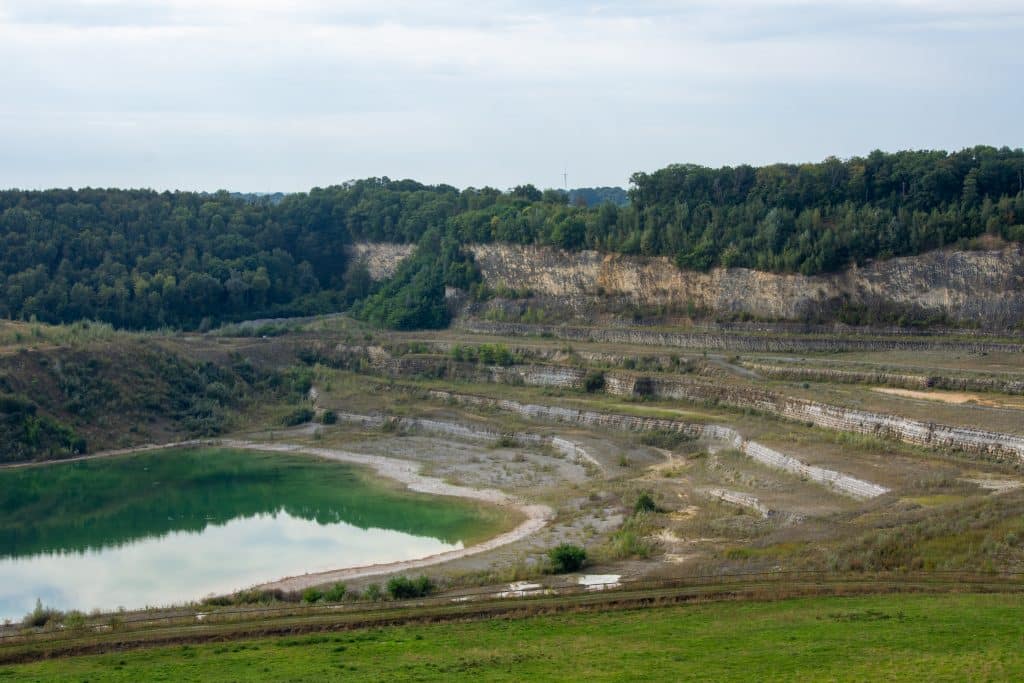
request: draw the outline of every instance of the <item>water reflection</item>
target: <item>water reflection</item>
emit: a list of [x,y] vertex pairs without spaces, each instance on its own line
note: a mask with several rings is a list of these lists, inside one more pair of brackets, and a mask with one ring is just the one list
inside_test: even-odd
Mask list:
[[128,608],[183,602],[295,574],[420,557],[468,545],[496,533],[506,522],[500,509],[451,498],[410,493],[354,467],[292,455],[232,451],[226,448],[167,451],[26,469],[0,471],[0,619],[21,619],[39,597],[47,605],[61,609]]
[[52,552],[23,557],[0,559],[0,619],[19,619],[31,610],[37,597],[48,605],[62,609],[135,608],[185,602],[212,593],[222,593],[285,576],[338,568],[412,559],[463,547],[461,542],[447,543],[438,539],[387,529],[363,528],[343,522],[324,524],[282,512],[235,519],[219,525],[206,525],[202,531],[176,531],[158,537],[85,552]]

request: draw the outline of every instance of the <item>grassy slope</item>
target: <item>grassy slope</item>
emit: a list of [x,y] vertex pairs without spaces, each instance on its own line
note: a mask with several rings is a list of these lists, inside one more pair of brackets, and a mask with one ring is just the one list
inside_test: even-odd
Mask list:
[[178,681],[195,680],[297,681],[352,680],[776,680],[1020,680],[1024,675],[1024,651],[1020,650],[1024,596],[1014,595],[889,596],[848,598],[812,598],[763,603],[724,603],[618,612],[574,614],[506,621],[403,627],[226,644],[175,647],[40,662],[0,670],[0,680]]

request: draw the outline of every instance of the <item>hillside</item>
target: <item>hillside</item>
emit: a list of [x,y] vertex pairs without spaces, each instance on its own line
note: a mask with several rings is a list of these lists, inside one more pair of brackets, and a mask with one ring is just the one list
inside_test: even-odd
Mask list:
[[[374,178],[264,201],[234,195],[101,189],[0,192],[0,317],[56,323],[92,318],[130,329],[207,328],[226,321],[335,312],[352,307],[365,318],[391,327],[428,327],[445,325],[443,287],[461,288],[477,299],[488,296],[463,245],[500,244],[556,248],[586,254],[663,257],[661,267],[703,272],[716,268],[742,268],[785,275],[838,273],[895,257],[920,255],[939,248],[979,249],[1024,240],[1024,150],[977,147],[957,152],[878,152],[844,161],[831,158],[817,164],[725,167],[716,169],[684,164],[633,176],[628,206],[604,192],[570,205],[566,192],[519,186],[507,192]],[[374,286],[363,269],[348,267],[347,246],[360,241],[420,245],[424,256],[396,282]],[[699,304],[690,294],[675,305]],[[526,282],[506,282],[507,287],[527,288]],[[669,275],[665,277],[699,280],[696,275]],[[825,307],[821,317],[834,318],[838,314]]]
[[285,342],[280,350],[264,345],[260,349],[242,339],[228,347],[207,344],[183,344],[181,340],[157,335],[134,335],[115,332],[106,326],[86,324],[70,327],[0,323],[0,463],[66,458],[107,449],[217,435],[240,424],[243,415],[259,409],[263,413],[305,397],[311,382],[308,370],[293,368],[296,359]]

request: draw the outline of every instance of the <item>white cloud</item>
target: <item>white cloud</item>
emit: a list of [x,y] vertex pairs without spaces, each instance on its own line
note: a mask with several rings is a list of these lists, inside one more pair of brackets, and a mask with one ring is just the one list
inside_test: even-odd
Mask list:
[[[241,0],[170,0],[165,2],[0,0],[0,62],[5,63],[5,97],[0,102],[0,146],[12,150],[12,162],[0,165],[0,185],[101,183],[203,186],[280,182],[274,171],[286,168],[291,189],[367,174],[410,175],[462,184],[547,183],[549,158],[587,160],[578,182],[623,183],[631,171],[668,161],[757,161],[769,154],[798,159],[867,151],[901,131],[912,131],[914,146],[978,142],[973,128],[942,106],[975,97],[978,119],[1004,144],[1019,145],[1015,127],[1002,127],[1003,111],[1021,100],[1015,77],[1021,64],[1015,38],[1022,25],[1018,3],[983,0],[968,5],[945,0],[641,2],[356,2]],[[913,127],[885,117],[884,110],[922,119]],[[1007,95],[988,103],[979,94],[997,89]]]

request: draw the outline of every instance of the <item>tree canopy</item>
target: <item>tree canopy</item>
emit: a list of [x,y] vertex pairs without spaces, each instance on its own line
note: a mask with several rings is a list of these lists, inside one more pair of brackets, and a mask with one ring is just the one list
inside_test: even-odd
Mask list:
[[[338,311],[356,304],[359,314],[382,325],[405,327],[445,325],[444,287],[479,288],[479,274],[462,245],[494,241],[671,257],[682,268],[745,267],[777,272],[823,273],[892,256],[916,254],[948,245],[968,246],[981,235],[1024,242],[1024,149],[976,147],[953,153],[934,151],[877,152],[845,160],[831,158],[819,163],[711,168],[686,163],[632,176],[628,203],[612,188],[592,188],[568,193],[522,185],[505,192],[490,187],[463,189],[376,177],[296,194],[267,196],[99,189],[0,192],[0,316],[58,322],[95,318],[128,328],[197,327],[238,319]],[[366,270],[348,263],[345,249],[355,240],[418,243],[417,255],[387,283],[373,285]]]

